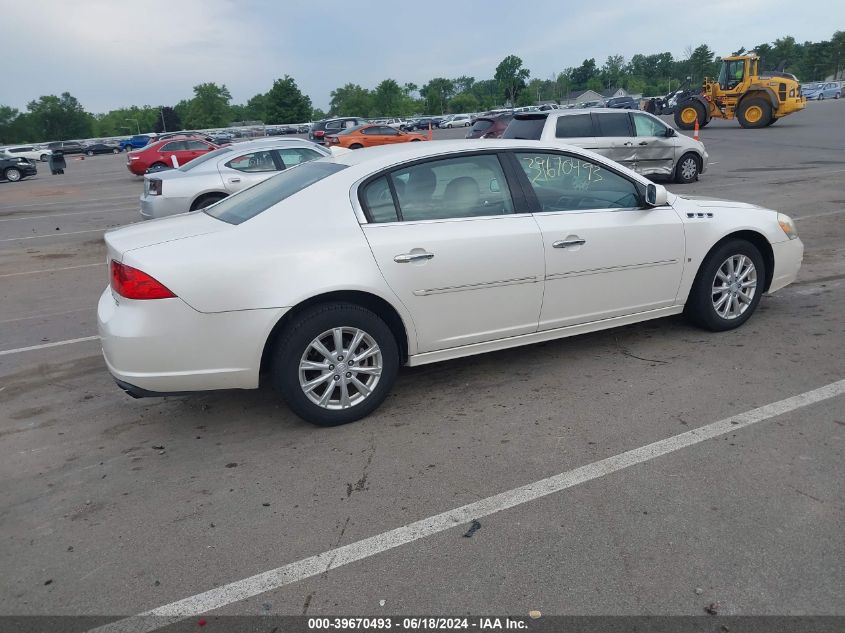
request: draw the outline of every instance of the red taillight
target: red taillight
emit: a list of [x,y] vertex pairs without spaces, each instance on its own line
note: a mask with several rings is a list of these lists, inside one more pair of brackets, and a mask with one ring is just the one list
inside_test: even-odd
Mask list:
[[176,296],[166,287],[149,275],[139,270],[116,261],[111,260],[111,288],[120,295],[128,299],[141,300],[172,298]]
[[316,131],[315,131],[313,135],[316,137],[323,137],[325,134],[325,132],[320,130]]
[[331,145],[340,143],[338,137],[334,136],[326,136],[325,139],[327,143]]

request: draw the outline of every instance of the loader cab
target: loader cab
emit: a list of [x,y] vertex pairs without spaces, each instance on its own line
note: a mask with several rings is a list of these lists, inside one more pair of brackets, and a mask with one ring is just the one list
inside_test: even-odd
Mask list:
[[721,90],[725,92],[734,90],[743,83],[745,79],[748,75],[746,66],[747,58],[728,58],[722,60],[718,79],[718,83]]

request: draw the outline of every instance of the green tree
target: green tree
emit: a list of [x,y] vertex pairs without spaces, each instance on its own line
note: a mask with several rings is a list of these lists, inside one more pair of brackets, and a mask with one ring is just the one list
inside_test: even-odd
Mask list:
[[309,120],[312,110],[312,104],[310,98],[302,93],[292,77],[285,75],[283,79],[277,79],[266,96],[265,104],[266,110],[266,123],[274,124],[303,122]]
[[454,113],[476,112],[479,108],[479,103],[477,98],[472,94],[468,92],[462,92],[451,99],[449,103],[449,110]]
[[36,136],[32,141],[45,140],[63,140],[77,138],[89,138],[93,132],[93,116],[87,113],[77,99],[65,91],[58,97],[54,95],[41,96],[38,100],[30,101],[27,106],[32,131]]
[[372,105],[370,116],[389,116],[402,115],[403,113],[406,94],[397,82],[392,79],[385,79],[377,86],[373,92]]
[[18,142],[19,139],[14,138],[13,124],[22,115],[17,109],[9,106],[0,105],[0,143],[11,143]]
[[336,116],[367,116],[372,108],[372,95],[370,91],[356,84],[349,83],[331,92],[330,113]]
[[602,68],[601,73],[603,84],[610,88],[619,86],[623,77],[625,64],[625,58],[621,55],[612,55],[607,58],[605,63]]
[[455,88],[453,80],[440,77],[432,79],[420,89],[420,94],[425,101],[425,109],[427,113],[436,114],[442,114],[446,112],[447,105],[451,99],[455,94]]
[[595,58],[583,60],[582,65],[573,70],[571,78],[575,89],[584,89],[590,79],[597,75],[597,68]]
[[522,59],[514,55],[509,55],[500,62],[495,71],[494,78],[498,84],[500,91],[504,96],[505,102],[515,103],[520,93],[525,89],[527,81],[530,75],[530,71],[522,66]]
[[262,121],[266,122],[267,116],[267,95],[259,93],[250,98],[244,107],[243,120],[252,121]]
[[161,106],[159,109],[159,115],[153,127],[153,131],[157,133],[168,131],[178,131],[182,129],[181,121],[174,108],[167,106]]
[[587,82],[585,86],[587,90],[592,90],[598,93],[602,93],[604,87],[598,75],[590,78]]
[[314,108],[312,112],[310,120],[313,121],[317,121],[326,118],[326,113],[322,110],[318,108]]
[[231,121],[231,116],[229,104],[231,100],[231,95],[225,84],[220,86],[213,82],[198,84],[193,88],[194,96],[187,104],[187,111],[183,117],[177,106],[177,112],[188,128],[194,128],[198,129],[227,126]]

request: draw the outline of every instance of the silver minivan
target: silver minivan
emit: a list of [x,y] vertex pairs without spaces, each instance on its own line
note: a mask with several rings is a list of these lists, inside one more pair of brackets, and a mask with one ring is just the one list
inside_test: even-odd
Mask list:
[[656,116],[638,111],[607,109],[573,109],[562,111],[520,113],[515,115],[501,138],[556,141],[594,151],[644,175],[660,175],[672,178],[679,183],[693,182],[706,170],[708,155],[702,143],[679,133]]

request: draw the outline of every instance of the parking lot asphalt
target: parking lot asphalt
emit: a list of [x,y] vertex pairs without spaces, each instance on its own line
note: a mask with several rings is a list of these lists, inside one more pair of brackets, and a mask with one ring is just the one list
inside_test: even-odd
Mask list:
[[[133,401],[115,386],[100,357],[94,309],[107,280],[103,231],[137,221],[141,181],[127,172],[124,155],[69,159],[65,176],[53,176],[42,166],[36,179],[0,184],[0,569],[0,615],[52,614],[129,616],[220,587],[232,587],[213,614],[527,614],[700,615],[713,602],[722,614],[785,615],[845,615],[845,478],[845,396],[832,394],[779,414],[544,496],[479,515],[480,528],[466,538],[469,521],[390,548],[376,546],[354,561],[239,599],[243,579],[696,429],[845,379],[845,102],[822,101],[763,130],[744,130],[735,122],[714,121],[700,132],[711,158],[707,173],[691,186],[666,184],[674,192],[754,202],[794,216],[807,252],[798,282],[763,300],[756,315],[739,330],[716,334],[694,329],[679,317],[402,371],[392,395],[376,413],[360,422],[330,430],[300,422],[270,392],[226,392]],[[437,130],[434,138],[460,138],[466,130]]]

